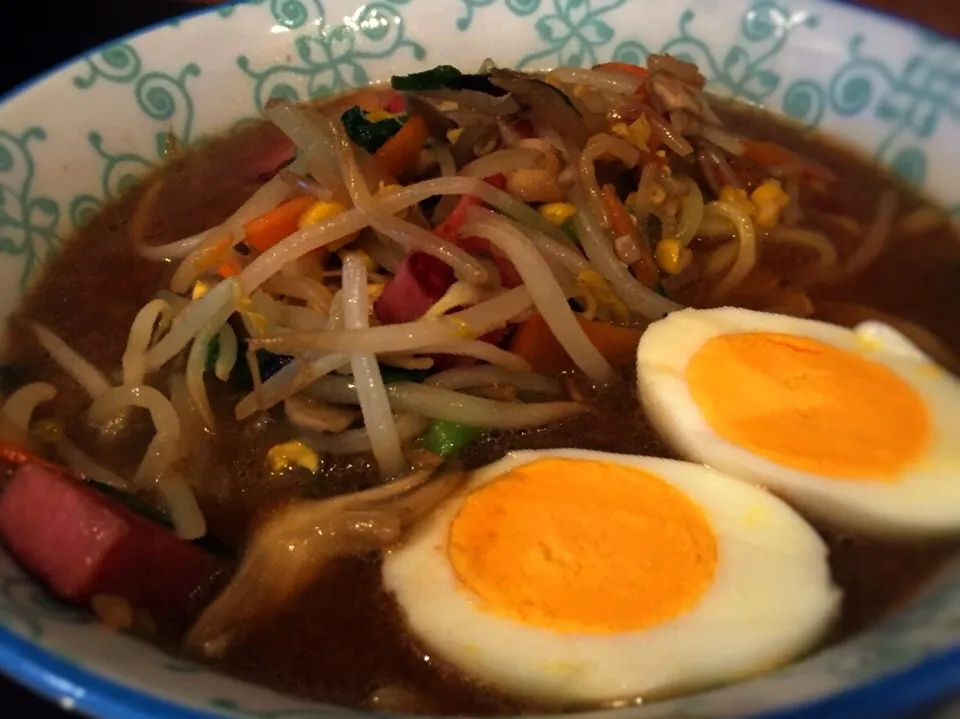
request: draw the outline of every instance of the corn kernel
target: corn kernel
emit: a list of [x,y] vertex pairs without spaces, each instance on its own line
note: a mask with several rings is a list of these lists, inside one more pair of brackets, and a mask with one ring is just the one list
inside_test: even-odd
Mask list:
[[118,596],[105,594],[97,594],[91,598],[90,602],[93,612],[102,623],[113,630],[125,630],[133,627],[134,617],[134,612],[129,602],[123,598]]
[[267,453],[267,460],[273,472],[278,472],[295,465],[308,469],[311,473],[316,473],[319,468],[319,459],[317,453],[298,440],[293,440],[288,442],[276,445],[270,448]]
[[447,131],[447,139],[450,144],[455,144],[463,131],[463,129],[458,127],[459,128],[454,128]]
[[377,300],[383,292],[385,288],[385,283],[371,283],[367,285],[367,291],[368,299],[372,302]]
[[197,281],[194,285],[191,296],[192,300],[198,300],[205,296],[209,290],[209,284],[205,282],[201,281]]
[[365,113],[365,119],[369,122],[374,123],[379,122],[384,120],[395,119],[396,115],[379,108]]
[[38,441],[44,444],[54,444],[61,438],[63,429],[59,421],[52,418],[45,418],[34,423],[30,430],[30,434]]
[[625,304],[613,290],[606,278],[594,270],[584,270],[577,277],[577,284],[588,308],[593,309],[599,306],[609,310],[618,321],[627,321],[629,317],[629,311]]
[[342,262],[349,253],[361,260],[367,272],[373,272],[378,268],[378,264],[365,252],[363,250],[353,249],[342,249],[337,253]]
[[728,185],[721,188],[719,195],[719,199],[723,202],[730,204],[738,208],[748,216],[753,217],[756,213],[757,209],[744,190]]
[[639,147],[643,149],[647,149],[651,131],[650,125],[644,116],[641,116],[629,126],[629,135],[632,142]]
[[298,225],[301,228],[314,225],[324,220],[346,211],[347,208],[342,204],[334,200],[326,201],[321,200],[315,203],[299,218]]
[[658,242],[655,249],[655,258],[658,266],[664,271],[672,275],[676,275],[683,271],[689,265],[692,260],[692,252],[676,239],[665,239]]
[[611,131],[616,135],[624,139],[632,142],[630,129],[625,122],[617,122],[611,127]]
[[538,209],[539,213],[546,219],[553,224],[559,226],[576,214],[576,208],[572,203],[557,202],[541,204]]
[[779,222],[781,211],[790,203],[790,197],[782,188],[778,180],[769,179],[756,188],[750,196],[757,209],[756,216],[756,222],[760,227],[769,228],[776,226]]

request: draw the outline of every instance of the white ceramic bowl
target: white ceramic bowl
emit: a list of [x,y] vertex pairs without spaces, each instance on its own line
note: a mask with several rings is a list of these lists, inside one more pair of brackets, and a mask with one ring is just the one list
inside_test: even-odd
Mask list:
[[[648,51],[667,51],[697,62],[717,91],[731,93],[841,136],[901,174],[960,215],[960,46],[890,19],[819,0],[411,0],[376,0],[358,7],[353,0],[252,0],[242,5],[220,7],[101,48],[9,94],[0,105],[0,314],[8,316],[28,282],[77,226],[139,175],[159,165],[165,135],[172,131],[185,146],[255,115],[272,94],[306,98],[442,63],[474,68],[488,55],[501,64],[531,68],[561,64],[588,65],[608,59],[642,61]],[[304,719],[348,715],[348,711],[295,700],[212,673],[99,627],[81,612],[55,604],[0,551],[0,670],[67,706],[101,717],[168,719],[223,716],[263,719]],[[885,716],[960,688],[960,561],[956,563],[901,612],[857,638],[754,681],[624,711],[629,717],[728,717],[761,713],[769,717]]]

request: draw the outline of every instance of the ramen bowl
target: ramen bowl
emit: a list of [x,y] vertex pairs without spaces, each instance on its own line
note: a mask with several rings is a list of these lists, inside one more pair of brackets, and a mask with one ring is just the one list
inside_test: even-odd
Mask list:
[[[845,6],[811,0],[686,0],[654,6],[639,0],[458,0],[444,3],[404,0],[379,0],[358,6],[351,0],[253,0],[208,10],[104,46],[11,92],[0,104],[0,314],[7,318],[33,279],[76,228],[162,162],[170,135],[184,148],[257,117],[271,97],[306,100],[443,63],[473,68],[490,56],[502,65],[530,69],[561,65],[588,66],[607,60],[641,63],[650,52],[665,52],[698,63],[713,91],[742,99],[843,139],[960,217],[960,46],[912,26]],[[362,713],[284,696],[210,671],[105,628],[84,612],[56,602],[0,550],[0,670],[64,707],[95,716],[127,718],[249,717],[259,719],[306,719]],[[768,675],[696,694],[619,710],[622,716],[647,718],[892,716],[960,690],[960,562],[954,561],[899,611],[860,634]]]

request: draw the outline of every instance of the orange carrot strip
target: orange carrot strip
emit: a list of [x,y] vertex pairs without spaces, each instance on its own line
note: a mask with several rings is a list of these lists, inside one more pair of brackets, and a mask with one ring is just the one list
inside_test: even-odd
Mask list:
[[312,196],[302,195],[285,201],[275,208],[244,224],[245,240],[248,245],[260,252],[264,252],[297,230],[299,217],[310,208],[316,200]]
[[605,62],[594,66],[594,69],[605,70],[613,70],[633,75],[641,79],[645,79],[649,74],[647,69],[633,64],[621,62]]
[[418,115],[412,115],[400,129],[378,149],[374,156],[384,171],[393,177],[397,177],[417,161],[421,148],[429,137],[427,125],[424,119]]
[[659,271],[652,253],[646,243],[640,236],[624,205],[618,197],[612,185],[607,184],[603,186],[604,199],[611,221],[611,228],[616,236],[628,235],[633,238],[641,253],[640,258],[631,265],[634,274],[639,282],[650,289],[655,288],[659,281]]
[[[528,362],[535,371],[552,376],[574,368],[574,363],[552,333],[541,315],[535,313],[523,323],[514,334],[510,346],[510,350]],[[602,321],[590,320],[578,316],[578,321],[588,338],[608,361],[616,366],[634,363],[636,348],[643,330],[620,327]]]
[[801,157],[792,151],[774,142],[747,139],[742,141],[745,156],[764,166],[794,165],[799,167],[802,173],[811,178],[827,182],[833,182],[838,179],[834,173],[819,163]]

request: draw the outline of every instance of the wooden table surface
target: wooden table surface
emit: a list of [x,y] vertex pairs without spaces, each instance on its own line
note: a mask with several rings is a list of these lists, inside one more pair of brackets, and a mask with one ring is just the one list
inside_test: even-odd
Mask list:
[[[86,2],[66,0],[47,9],[58,16],[57,29],[41,22],[27,21],[20,27],[5,20],[4,42],[0,47],[0,92],[86,49],[160,20],[186,11],[199,0],[90,0]],[[960,38],[960,0],[857,0],[861,5],[909,19],[932,28],[943,34]],[[5,719],[66,719],[70,716],[0,677],[0,715]],[[925,719],[933,714],[931,709],[923,709],[913,719]]]

